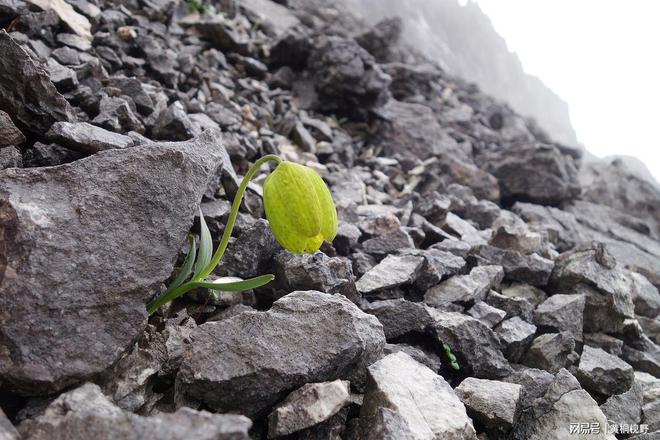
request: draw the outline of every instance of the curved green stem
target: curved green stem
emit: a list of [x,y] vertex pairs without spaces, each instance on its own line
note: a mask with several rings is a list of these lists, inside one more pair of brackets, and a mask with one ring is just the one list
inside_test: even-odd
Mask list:
[[274,161],[278,164],[283,160],[279,157],[271,154],[263,156],[252,165],[241,182],[233,202],[231,211],[225,228],[219,245],[214,254],[210,262],[202,271],[199,275],[198,279],[204,279],[212,272],[219,263],[228,245],[229,239],[232,233],[234,226],[243,197],[248,184],[262,165],[270,161]]
[[151,315],[163,305],[177,298],[187,292],[194,289],[196,285],[188,282],[183,284],[177,288],[171,291],[157,297],[153,300],[147,304],[147,311],[148,315]]

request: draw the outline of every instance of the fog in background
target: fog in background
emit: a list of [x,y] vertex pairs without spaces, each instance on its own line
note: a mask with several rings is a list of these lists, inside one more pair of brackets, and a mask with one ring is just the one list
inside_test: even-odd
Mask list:
[[626,155],[638,158],[637,166],[646,165],[656,179],[660,181],[660,137],[657,105],[660,101],[660,28],[657,24],[660,14],[660,2],[643,0],[344,0],[353,10],[370,24],[395,14],[405,19],[404,37],[407,43],[428,54],[449,72],[478,83],[484,91],[506,101],[522,114],[533,116],[558,142],[583,145],[595,156]]

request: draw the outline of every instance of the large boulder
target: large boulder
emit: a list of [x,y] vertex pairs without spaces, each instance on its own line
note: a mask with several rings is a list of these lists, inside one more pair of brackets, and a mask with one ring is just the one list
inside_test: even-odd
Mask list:
[[0,71],[0,109],[8,113],[16,124],[24,131],[39,135],[44,134],[55,121],[70,121],[73,117],[71,108],[63,96],[59,94],[51,80],[46,66],[26,51],[11,37],[4,30],[0,30],[0,57],[3,61],[3,67]]
[[210,440],[245,440],[249,438],[248,431],[252,423],[246,416],[230,414],[214,414],[204,411],[198,411],[188,408],[182,408],[174,413],[162,413],[152,417],[145,417],[125,411],[114,405],[101,391],[97,385],[89,383],[61,395],[51,403],[42,414],[21,424],[19,428],[22,438],[36,440],[70,440],[111,439],[137,440],[142,439],[177,440],[191,439]]
[[219,411],[239,412],[251,416],[258,414],[276,402],[289,391],[306,383],[346,379],[364,383],[365,368],[381,356],[385,341],[382,326],[375,317],[364,313],[345,297],[313,291],[298,291],[285,296],[274,303],[271,309],[265,312],[245,312],[228,319],[201,325],[192,334],[193,344],[185,356],[176,379],[176,394],[179,401],[193,400]]
[[208,132],[191,142],[155,144],[123,150],[108,150],[70,164],[48,168],[10,169],[0,172],[0,339],[0,382],[2,386],[24,395],[47,394],[100,374],[118,360],[140,334],[146,322],[145,303],[171,273],[174,261],[192,223],[194,212],[207,186],[226,156],[218,132]]

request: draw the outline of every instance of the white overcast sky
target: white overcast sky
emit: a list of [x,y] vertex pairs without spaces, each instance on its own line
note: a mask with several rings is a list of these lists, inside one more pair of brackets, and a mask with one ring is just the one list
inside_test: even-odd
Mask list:
[[660,0],[475,0],[490,18],[499,34],[503,36],[511,50],[517,53],[526,71],[540,78],[569,104],[571,119],[579,140],[589,151],[600,157],[615,154],[636,156],[643,161],[659,182],[660,175]]

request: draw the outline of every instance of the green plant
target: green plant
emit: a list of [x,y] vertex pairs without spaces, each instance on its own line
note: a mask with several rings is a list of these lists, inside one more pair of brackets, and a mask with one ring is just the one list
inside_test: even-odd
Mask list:
[[199,251],[196,250],[196,240],[191,234],[188,238],[189,249],[180,271],[168,288],[163,293],[147,304],[147,311],[151,315],[161,306],[196,288],[204,288],[222,291],[240,291],[252,289],[265,285],[274,279],[274,275],[269,274],[238,282],[220,283],[207,279],[220,262],[228,245],[238,213],[247,185],[262,165],[272,161],[277,164],[275,169],[264,181],[264,206],[274,237],[283,248],[295,253],[312,253],[319,249],[324,240],[333,241],[337,228],[337,212],[329,190],[319,175],[313,169],[297,164],[282,160],[276,155],[266,155],[252,165],[239,185],[226,226],[217,249],[213,253],[211,236],[200,208],[200,230]]
[[442,346],[444,351],[446,355],[449,360],[450,366],[455,370],[459,370],[460,368],[455,355],[453,353],[450,346],[446,342],[442,342]]

